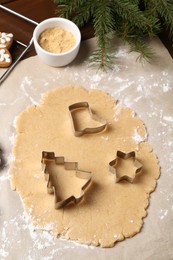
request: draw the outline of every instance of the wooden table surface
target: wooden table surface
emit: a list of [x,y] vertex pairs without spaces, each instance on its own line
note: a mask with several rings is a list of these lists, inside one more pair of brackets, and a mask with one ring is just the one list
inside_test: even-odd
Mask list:
[[[40,22],[45,19],[56,16],[56,10],[57,6],[53,2],[52,0],[38,0],[34,1],[28,0],[0,0],[0,4],[33,20],[39,23]],[[28,22],[12,14],[5,11],[0,8],[0,31],[10,32],[14,34],[14,38],[19,41],[27,45],[32,37],[33,32],[35,25]],[[94,36],[94,32],[91,25],[87,25],[86,27],[80,28],[82,37],[82,41],[88,39]],[[168,38],[168,34],[165,31],[160,34],[160,38],[170,53],[173,58],[173,49],[172,44]],[[21,51],[23,47],[16,43],[14,43],[12,52],[17,56]],[[27,54],[25,54],[24,58],[35,55],[35,51],[33,46],[33,44]]]

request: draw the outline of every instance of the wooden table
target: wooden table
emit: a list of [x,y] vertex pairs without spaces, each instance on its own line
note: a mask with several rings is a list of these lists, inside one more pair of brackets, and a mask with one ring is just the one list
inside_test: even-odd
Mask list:
[[[40,22],[45,19],[56,16],[56,10],[57,6],[53,2],[53,0],[39,0],[35,1],[27,0],[0,0],[0,4],[4,5],[4,6],[13,10],[37,22]],[[32,36],[35,25],[32,24],[19,18],[14,15],[7,12],[1,9],[0,10],[0,31],[11,32],[14,34],[15,39],[25,44],[28,44]],[[87,25],[86,27],[80,28],[82,37],[82,41],[88,39],[94,36],[94,32],[91,25]],[[170,53],[173,58],[173,49],[172,44],[168,38],[166,30],[159,35],[162,41]],[[22,52],[22,47],[18,44],[14,44],[12,52],[17,56],[19,52]],[[23,57],[26,58],[32,56],[36,54],[33,45],[32,45],[28,53]]]

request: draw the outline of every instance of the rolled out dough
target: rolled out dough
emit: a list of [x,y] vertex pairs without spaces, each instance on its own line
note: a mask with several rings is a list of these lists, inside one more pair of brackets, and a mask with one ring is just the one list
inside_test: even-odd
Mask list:
[[[32,105],[22,112],[18,117],[16,123],[16,135],[13,149],[14,159],[11,165],[10,174],[12,187],[19,193],[23,201],[25,210],[31,215],[33,223],[43,229],[49,226],[52,234],[83,243],[104,247],[112,247],[116,242],[132,236],[139,232],[143,223],[143,219],[146,215],[146,209],[149,203],[149,194],[156,188],[156,179],[159,177],[160,171],[157,158],[150,145],[146,140],[146,130],[143,123],[130,108],[122,107],[108,94],[99,90],[91,90],[89,91],[77,86],[67,86],[52,90],[44,94],[38,106]],[[93,181],[82,202],[76,205],[70,205],[58,210],[54,209],[54,196],[47,193],[46,182],[41,171],[41,157],[42,151],[51,151],[55,152],[56,156],[64,156],[67,161],[77,161],[80,168],[93,173]],[[87,101],[91,107],[92,111],[108,122],[108,129],[104,132],[98,134],[86,135],[79,137],[74,136],[68,111],[68,106],[74,103],[83,101]],[[113,174],[109,170],[109,162],[115,158],[117,150],[128,152],[133,150],[136,151],[137,158],[143,165],[143,171],[137,175],[133,184],[124,181],[115,183]],[[94,126],[92,120],[86,115],[79,113],[79,125],[87,127]],[[141,142],[136,141],[135,134],[140,135]],[[66,189],[71,182],[65,182]]]

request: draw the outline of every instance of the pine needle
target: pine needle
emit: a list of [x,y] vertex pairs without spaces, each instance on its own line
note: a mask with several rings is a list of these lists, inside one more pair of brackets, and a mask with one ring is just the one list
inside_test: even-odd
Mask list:
[[140,40],[138,40],[132,43],[131,44],[129,52],[138,52],[139,54],[139,55],[136,60],[137,61],[142,62],[140,63],[149,62],[149,64],[155,55],[155,51],[145,42]]
[[103,69],[111,66],[112,60],[111,50],[112,52],[111,40],[115,34],[124,41],[130,43],[130,51],[137,51],[139,54],[137,61],[143,62],[143,60],[150,62],[155,54],[153,49],[150,48],[148,44],[144,39],[156,37],[161,30],[161,24],[164,24],[169,32],[170,39],[173,39],[173,0],[96,0],[53,0],[57,5],[57,15],[63,17],[70,19],[76,23],[80,27],[84,26],[88,21],[92,21],[97,42],[97,50],[92,55],[90,59],[91,64],[96,64]]

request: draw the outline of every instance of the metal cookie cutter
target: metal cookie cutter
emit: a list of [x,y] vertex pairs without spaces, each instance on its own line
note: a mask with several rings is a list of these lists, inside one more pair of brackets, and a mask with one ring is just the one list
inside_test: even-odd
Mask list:
[[[92,173],[90,172],[84,171],[79,169],[78,167],[78,163],[76,162],[65,162],[65,158],[63,157],[55,157],[55,156],[54,152],[49,152],[43,151],[42,154],[42,160],[43,172],[45,176],[45,180],[47,181],[47,190],[49,194],[54,194],[55,198],[55,208],[58,209],[65,206],[70,203],[72,202],[75,204],[79,203],[83,199],[85,191],[88,187],[92,180]],[[86,180],[85,184],[81,187],[81,192],[80,196],[76,198],[74,195],[72,195],[66,199],[60,200],[58,194],[58,190],[56,190],[55,185],[55,183],[52,178],[50,173],[47,168],[49,163],[53,163],[57,165],[64,165],[64,168],[67,170],[75,170],[76,172],[76,176],[77,178],[86,179]]]
[[[109,169],[115,176],[115,182],[118,182],[122,180],[127,180],[129,182],[133,183],[133,182],[135,178],[137,173],[139,173],[142,169],[143,165],[136,159],[135,151],[129,152],[130,153],[125,153],[121,151],[117,151],[117,153],[116,158],[109,163]],[[133,176],[130,176],[126,174],[126,173],[121,176],[120,177],[117,169],[119,165],[119,160],[122,164],[124,160],[126,160],[130,159],[131,157],[133,160],[133,164],[136,170],[134,171]]]
[[[92,134],[101,132],[105,130],[107,126],[107,122],[104,120],[100,118],[94,114],[93,113],[88,103],[89,102],[79,102],[74,104],[73,104],[69,106],[69,110],[72,123],[73,131],[75,136],[77,137],[81,136],[85,134]],[[80,130],[77,126],[75,119],[73,115],[78,110],[82,110],[80,109],[84,109],[88,110],[89,113],[92,119],[102,124],[101,126],[89,128],[85,128]]]

